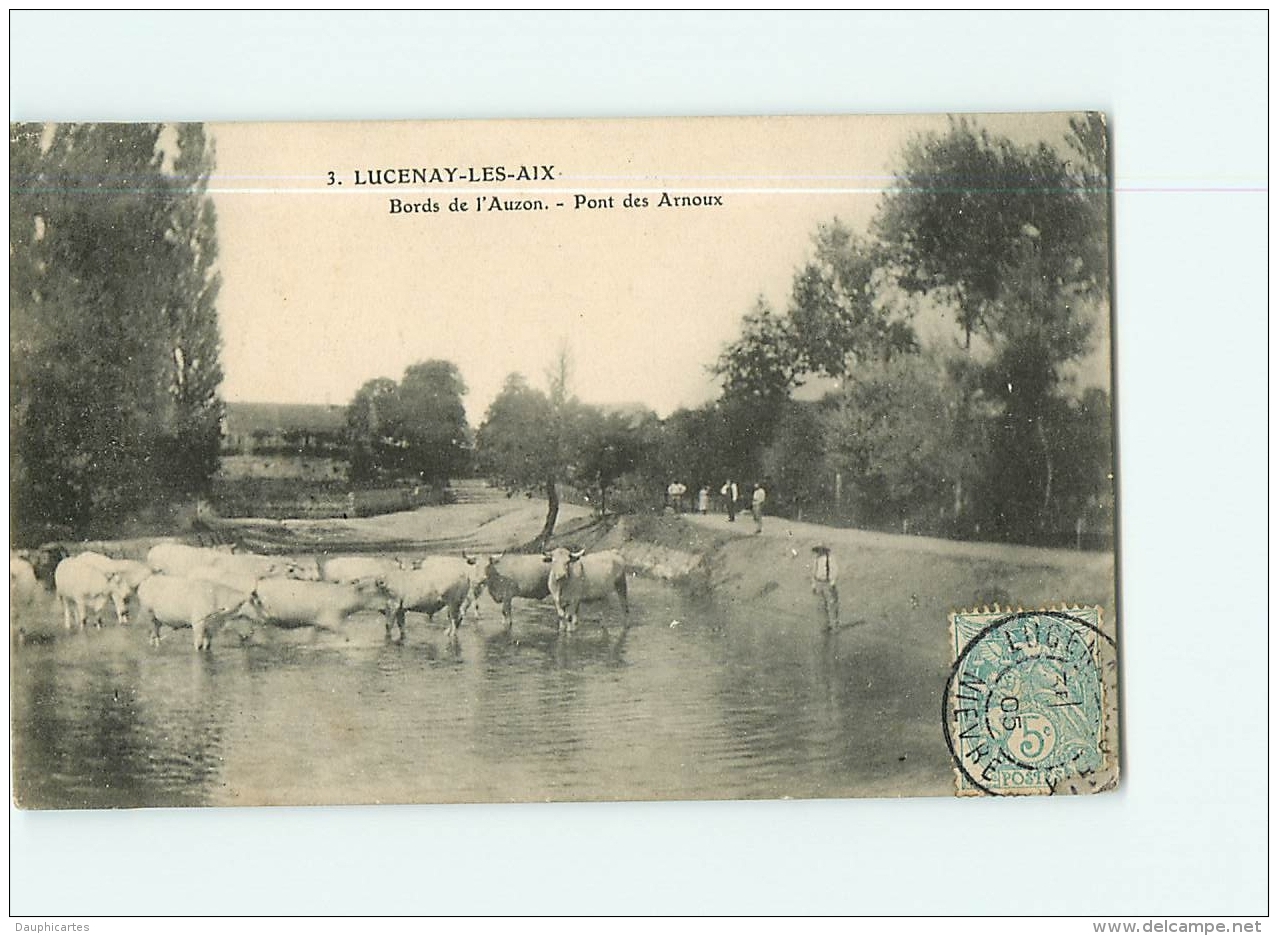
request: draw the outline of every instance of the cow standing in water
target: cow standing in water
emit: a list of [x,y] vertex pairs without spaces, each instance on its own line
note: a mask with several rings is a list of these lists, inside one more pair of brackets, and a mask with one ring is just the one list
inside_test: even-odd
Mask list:
[[376,581],[390,593],[391,601],[387,610],[386,630],[388,637],[396,626],[402,641],[407,611],[413,611],[432,616],[446,607],[449,615],[448,637],[455,637],[461,621],[462,611],[472,592],[470,565],[464,560],[447,557],[428,557],[418,569],[389,572]]
[[9,580],[10,608],[10,623],[13,634],[20,644],[25,642],[26,636],[25,628],[17,624],[20,608],[24,611],[34,608],[45,592],[39,581],[32,561],[11,551],[10,558],[10,576]]
[[548,586],[558,614],[560,630],[574,631],[579,619],[579,610],[581,602],[603,600],[614,591],[620,601],[624,616],[623,627],[628,627],[629,611],[625,564],[619,552],[612,550],[586,556],[584,550],[571,551],[561,547],[543,555],[543,562],[549,564]]
[[129,620],[128,609],[128,598],[134,595],[141,584],[155,573],[150,566],[141,561],[124,559],[115,559],[93,551],[85,551],[77,556],[80,561],[93,566],[109,578],[113,574],[128,587],[129,593],[119,616],[120,623],[127,624]]
[[339,631],[349,617],[360,611],[384,612],[391,595],[379,581],[366,580],[353,584],[307,581],[285,578],[265,578],[257,581],[253,594],[266,620],[279,626],[288,627],[314,626],[323,630]]
[[550,596],[549,576],[551,567],[541,555],[506,555],[499,553],[488,557],[483,579],[493,600],[501,605],[505,629],[509,632],[513,626],[513,599],[518,598],[540,601]]
[[238,616],[254,621],[261,620],[261,606],[255,594],[202,579],[158,573],[144,580],[138,588],[138,598],[145,612],[150,615],[152,622],[151,643],[159,645],[161,626],[192,629],[195,649],[199,651],[211,649],[213,636],[228,619]]
[[65,628],[70,631],[76,623],[83,630],[90,612],[94,615],[95,627],[101,627],[103,613],[108,602],[114,605],[119,623],[128,623],[127,601],[133,590],[117,573],[104,573],[89,559],[79,556],[62,560],[55,572],[55,586],[58,597],[62,604]]
[[344,584],[350,584],[366,578],[376,578],[386,574],[412,568],[411,564],[397,558],[392,558],[369,556],[340,556],[324,560],[321,569],[322,581]]
[[70,555],[63,546],[56,544],[48,544],[37,548],[11,551],[11,569],[14,557],[25,560],[32,569],[37,580],[44,589],[49,592],[56,591],[54,578],[57,566]]

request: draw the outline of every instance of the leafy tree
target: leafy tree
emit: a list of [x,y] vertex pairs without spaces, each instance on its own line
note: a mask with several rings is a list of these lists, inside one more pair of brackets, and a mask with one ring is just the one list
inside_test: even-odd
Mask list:
[[597,407],[582,406],[575,421],[573,445],[575,450],[574,475],[577,482],[599,491],[598,509],[601,515],[607,512],[608,491],[625,475],[639,469],[643,463],[649,422],[647,417],[636,418],[619,412],[607,412]]
[[[789,401],[772,439],[762,453],[761,474],[773,482],[768,497],[771,511],[787,514],[798,514],[805,511],[829,515],[835,506],[834,475],[827,458],[827,428],[823,412],[826,407],[821,403]],[[754,476],[760,472],[751,472],[741,477]]]
[[462,400],[466,386],[455,364],[440,359],[412,364],[401,379],[395,404],[395,430],[403,445],[405,471],[431,481],[444,481],[465,471],[469,460],[469,429]]
[[470,455],[469,428],[461,398],[467,390],[455,363],[441,360],[431,360],[410,365],[399,383],[386,378],[371,379],[358,390],[347,410],[347,424],[351,447],[351,478],[360,481],[382,476],[419,479],[443,484],[467,469]]
[[662,492],[670,482],[677,480],[693,488],[702,483],[722,484],[727,475],[740,471],[739,459],[742,453],[735,443],[733,429],[722,405],[711,404],[697,408],[677,410],[666,419],[663,426],[656,476],[651,480]]
[[792,325],[792,346],[796,366],[806,373],[818,373],[837,378],[844,377],[856,363],[882,359],[915,350],[918,344],[908,318],[883,299],[881,266],[884,260],[879,250],[837,220],[820,226],[813,238],[814,254],[794,277],[789,319]]
[[550,419],[550,404],[544,393],[531,387],[523,374],[511,373],[506,379],[502,389],[490,405],[476,435],[476,457],[478,469],[492,478],[512,486],[528,487],[542,483],[547,472],[550,455],[546,436],[542,428]]
[[997,479],[997,500],[984,503],[991,533],[1020,537],[1042,533],[1050,521],[1056,456],[1054,419],[1060,412],[1061,366],[1087,352],[1092,332],[1083,308],[1101,298],[1107,289],[1103,125],[1090,119],[1074,123],[1072,141],[1081,158],[1072,164],[1046,144],[1022,147],[961,120],[953,121],[947,134],[925,136],[907,148],[895,191],[886,198],[875,225],[899,272],[903,288],[955,306],[967,348],[978,331],[991,348],[982,383],[989,398],[1002,404],[992,448],[991,477]]
[[173,407],[172,430],[168,435],[168,457],[185,489],[198,490],[217,471],[223,406],[218,394],[223,375],[220,363],[220,336],[216,307],[222,279],[217,271],[216,213],[212,201],[205,196],[214,161],[214,150],[202,124],[190,123],[177,127],[177,151],[171,172],[178,188],[198,196],[175,199],[170,212],[171,235],[166,242],[173,256],[174,278],[163,310],[166,318],[170,369],[169,394]]
[[1074,158],[1068,163],[1071,175],[1079,181],[1084,206],[1090,217],[1086,227],[1091,235],[1085,237],[1081,245],[1081,264],[1094,278],[1094,296],[1104,296],[1109,294],[1109,265],[1108,238],[1100,235],[1108,231],[1112,200],[1108,182],[1110,175],[1107,127],[1103,115],[1096,112],[1089,112],[1079,117],[1070,118],[1070,131],[1066,138],[1066,143]]
[[[847,496],[859,519],[869,523],[895,525],[904,520],[920,521],[935,531],[956,532],[954,527],[967,512],[967,499],[981,474],[986,425],[980,408],[963,403],[972,398],[961,385],[972,378],[962,358],[948,360],[933,352],[905,356],[863,368],[833,398],[824,418],[829,461],[848,478]],[[944,531],[937,527],[941,518],[947,518]]]
[[767,445],[792,391],[803,383],[804,364],[792,318],[775,314],[766,300],[760,296],[754,308],[742,318],[740,337],[726,347],[710,371],[722,380],[722,394],[716,406],[673,416],[669,427],[675,437],[684,436],[683,442],[700,453],[688,467],[700,472],[711,469],[713,478],[729,467],[736,478],[757,473],[763,448]]
[[844,379],[859,366],[917,350],[917,340],[908,315],[882,290],[885,280],[882,252],[837,220],[820,226],[813,238],[813,254],[794,276],[789,313],[779,317],[761,296],[742,322],[740,336],[724,350],[711,371],[723,380],[722,417],[730,431],[728,446],[734,462],[749,475],[761,470],[764,450],[771,445],[785,413],[794,414],[789,395],[812,374]]
[[502,390],[490,405],[476,436],[476,457],[482,471],[510,486],[529,488],[543,486],[547,493],[547,518],[538,539],[544,543],[553,533],[559,507],[557,483],[566,469],[564,436],[567,428],[569,401],[566,397],[566,365],[562,371],[563,380],[559,389],[550,396],[530,386],[523,375],[516,373],[508,375]]
[[212,149],[199,125],[18,124],[11,127],[10,274],[11,475],[16,536],[33,537],[52,531],[83,533],[94,520],[111,518],[166,493],[186,494],[205,489],[215,467],[221,408],[217,393],[220,382],[215,217],[205,189],[213,161]]
[[373,479],[384,468],[395,461],[394,446],[395,421],[398,414],[398,384],[387,378],[377,378],[367,382],[359,388],[347,409],[347,429],[351,444],[350,463],[351,480],[361,482]]
[[1007,273],[1023,253],[1026,230],[1035,230],[1041,269],[1053,289],[1063,293],[1096,291],[1105,272],[1096,266],[1094,244],[1104,244],[1105,230],[1096,228],[1096,206],[1104,207],[1105,195],[1086,174],[1077,173],[1046,143],[1024,148],[961,119],[953,120],[947,135],[925,134],[906,148],[895,191],[887,196],[876,219],[875,229],[902,271],[901,284],[913,292],[936,293],[955,302],[968,344],[972,333],[983,328],[997,333],[1005,314]]
[[558,481],[568,472],[568,461],[572,452],[571,441],[580,409],[578,401],[570,393],[572,366],[571,352],[565,341],[546,373],[548,388],[549,417],[543,428],[546,435],[545,487],[547,496],[547,516],[537,541],[544,545],[553,535],[559,511]]
[[712,374],[722,379],[724,396],[771,406],[786,398],[793,389],[801,384],[801,367],[792,321],[776,314],[761,295],[752,310],[742,317],[740,337],[727,346],[711,369]]

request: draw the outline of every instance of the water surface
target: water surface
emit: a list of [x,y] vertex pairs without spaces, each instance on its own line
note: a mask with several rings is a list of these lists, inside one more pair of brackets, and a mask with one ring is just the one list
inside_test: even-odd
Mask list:
[[387,642],[379,617],[358,618],[341,634],[259,628],[243,643],[235,632],[221,634],[211,653],[196,654],[187,631],[167,631],[160,647],[149,646],[146,627],[114,627],[54,636],[14,647],[11,681],[16,797],[26,807],[72,807],[643,799],[761,798],[946,793],[952,783],[939,726],[940,696],[907,684],[899,648],[876,638],[870,625],[823,637],[815,617],[766,618],[692,599],[651,581],[633,580],[631,629],[623,633],[616,603],[583,610],[583,626],[573,635],[558,635],[550,604],[517,603],[515,631],[504,634],[498,608],[486,599],[481,622],[469,617],[454,643],[439,624],[411,615],[404,643]]

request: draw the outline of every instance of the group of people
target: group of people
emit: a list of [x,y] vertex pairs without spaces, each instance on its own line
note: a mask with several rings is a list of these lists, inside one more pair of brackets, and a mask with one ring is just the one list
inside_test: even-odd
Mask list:
[[[729,478],[718,491],[724,500],[728,521],[734,523],[740,505],[744,505],[741,509],[748,508],[754,520],[756,533],[762,533],[762,522],[767,495],[766,483],[760,483],[752,486],[748,496],[742,501],[742,487]],[[666,489],[666,505],[677,513],[684,513],[688,487],[679,481],[672,481]],[[709,486],[701,486],[696,495],[695,510],[703,516],[709,514],[711,499],[711,492]]]
[[[744,502],[750,511],[755,524],[755,534],[762,533],[762,520],[767,496],[766,483],[754,484],[748,497]],[[735,481],[728,479],[719,491],[725,498],[727,506],[728,522],[735,522],[738,504],[742,502],[741,493],[742,489]]]

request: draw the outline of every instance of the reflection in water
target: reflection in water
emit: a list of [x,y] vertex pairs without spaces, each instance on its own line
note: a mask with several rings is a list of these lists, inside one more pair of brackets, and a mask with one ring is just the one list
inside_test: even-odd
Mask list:
[[339,803],[570,799],[837,796],[891,789],[896,775],[915,792],[945,792],[949,780],[933,694],[901,682],[900,648],[860,627],[822,636],[816,619],[775,621],[689,599],[651,582],[635,581],[630,631],[601,608],[593,609],[575,634],[559,634],[549,604],[519,603],[513,632],[507,635],[496,618],[467,622],[457,640],[415,615],[404,643],[386,641],[380,619],[357,620],[344,633],[260,630],[249,641],[223,640],[211,654],[195,654],[181,633],[152,649],[140,628],[115,627],[15,648],[11,678],[16,796],[23,805],[64,807],[268,803]]

